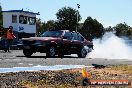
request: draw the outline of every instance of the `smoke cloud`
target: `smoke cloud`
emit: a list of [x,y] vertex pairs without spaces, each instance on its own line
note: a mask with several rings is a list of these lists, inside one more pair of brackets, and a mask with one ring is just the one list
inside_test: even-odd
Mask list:
[[113,59],[127,59],[132,60],[132,46],[130,46],[127,44],[125,39],[121,38],[118,37],[113,34],[115,33],[108,32],[110,33],[106,33],[103,37],[102,39],[97,39],[93,40],[94,48],[94,50],[90,53],[88,55],[89,58],[98,58]]

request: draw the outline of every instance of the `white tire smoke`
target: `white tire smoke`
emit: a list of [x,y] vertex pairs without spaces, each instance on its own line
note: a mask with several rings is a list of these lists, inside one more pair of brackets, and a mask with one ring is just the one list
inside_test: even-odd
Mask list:
[[132,48],[126,44],[125,40],[122,38],[120,38],[114,35],[114,33],[108,32],[110,33],[106,33],[103,37],[102,39],[97,39],[93,40],[94,48],[94,50],[90,53],[89,54],[87,57],[90,58],[98,58],[113,59],[127,59],[132,60]]

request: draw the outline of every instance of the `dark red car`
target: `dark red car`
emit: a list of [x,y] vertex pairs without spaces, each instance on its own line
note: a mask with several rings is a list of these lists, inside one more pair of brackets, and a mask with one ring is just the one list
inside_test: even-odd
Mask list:
[[24,38],[22,40],[22,44],[23,52],[26,57],[30,57],[33,53],[39,52],[42,53],[46,53],[46,56],[49,57],[55,57],[53,56],[58,55],[60,57],[64,56],[65,55],[76,54],[81,58],[85,58],[87,54],[87,53],[91,52],[91,51],[93,47],[93,43],[89,41],[86,40],[80,33],[76,32],[71,32],[68,30],[58,30],[60,31],[54,30],[51,30],[47,31],[43,33],[42,33],[40,37],[36,37]]

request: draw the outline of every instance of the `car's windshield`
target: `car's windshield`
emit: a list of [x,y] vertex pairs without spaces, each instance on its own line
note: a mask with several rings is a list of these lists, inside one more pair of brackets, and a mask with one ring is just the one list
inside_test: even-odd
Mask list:
[[62,33],[62,31],[47,31],[43,33],[42,32],[41,37],[60,37]]

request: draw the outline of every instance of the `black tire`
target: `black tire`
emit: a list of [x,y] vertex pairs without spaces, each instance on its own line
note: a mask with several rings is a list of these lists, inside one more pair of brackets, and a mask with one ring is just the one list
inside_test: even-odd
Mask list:
[[79,52],[78,55],[79,58],[85,58],[87,56],[87,52],[85,48],[83,47],[82,47]]
[[31,50],[23,49],[23,54],[27,57],[31,57],[31,56],[33,53]]
[[80,82],[81,86],[86,86],[90,85],[90,80],[87,78],[83,78]]
[[56,53],[56,47],[54,46],[50,46],[47,51],[46,56],[47,57],[51,58],[52,56],[52,58],[55,57]]

